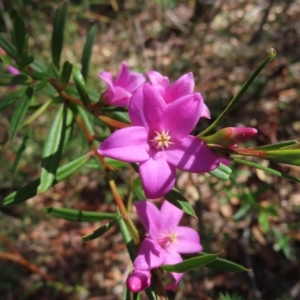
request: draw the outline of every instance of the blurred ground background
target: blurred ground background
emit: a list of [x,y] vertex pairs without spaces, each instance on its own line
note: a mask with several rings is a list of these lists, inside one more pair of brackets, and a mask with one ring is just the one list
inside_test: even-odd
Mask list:
[[[256,138],[241,147],[259,145],[300,138],[300,108],[299,91],[300,67],[300,0],[230,0],[226,1],[192,0],[188,1],[164,0],[148,1],[126,0],[86,0],[70,2],[63,57],[73,63],[79,62],[87,31],[94,23],[100,26],[93,53],[88,84],[100,93],[105,86],[99,83],[97,73],[103,70],[117,72],[121,61],[126,60],[133,69],[144,72],[154,69],[174,80],[186,72],[194,72],[197,91],[202,93],[214,119],[225,107],[251,73],[265,57],[271,46],[277,50],[277,57],[261,74],[242,99],[236,110],[223,122],[223,126],[254,126],[259,132]],[[199,229],[205,253],[222,252],[222,256],[252,269],[249,273],[224,273],[205,268],[185,274],[177,289],[170,293],[170,299],[246,299],[287,300],[300,299],[300,185],[242,166],[234,165],[230,182],[222,182],[209,175],[179,173],[177,186],[195,207],[199,220],[185,218],[184,223]],[[46,206],[59,206],[96,211],[114,211],[114,205],[103,175],[97,171],[85,168],[77,175],[19,206],[0,208],[0,228],[8,240],[2,237],[0,241],[0,253],[16,251],[46,275],[46,282],[34,271],[18,262],[13,262],[0,255],[0,299],[79,299],[100,300],[121,299],[125,280],[130,271],[128,254],[116,227],[99,239],[84,244],[80,238],[103,224],[100,223],[74,223],[51,217],[42,210]],[[12,25],[9,17],[19,12],[26,21],[31,52],[40,60],[50,60],[50,42],[54,12],[63,1],[50,1],[2,0],[0,4],[1,14],[0,29],[6,36]],[[16,174],[9,171],[9,164],[13,162],[20,142],[17,137],[15,145],[2,151],[0,159],[0,200],[10,193],[38,176],[42,145],[47,129],[47,117],[41,117],[35,122],[33,143],[27,148],[25,158]],[[66,153],[74,157],[82,154],[82,139],[75,133]],[[0,113],[0,142],[4,140],[11,108]],[[300,169],[283,165],[268,164],[273,167],[299,178]],[[123,171],[118,180],[125,196],[128,171]],[[211,121],[201,120],[197,132],[205,128]]]

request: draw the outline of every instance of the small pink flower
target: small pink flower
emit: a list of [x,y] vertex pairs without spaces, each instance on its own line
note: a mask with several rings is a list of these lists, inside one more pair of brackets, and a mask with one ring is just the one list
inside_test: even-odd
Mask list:
[[[194,80],[193,74],[190,72],[182,76],[170,85],[168,77],[162,75],[156,71],[149,71],[147,75],[154,89],[163,97],[167,104],[171,103],[177,99],[181,97],[189,94],[194,92],[195,85]],[[210,112],[204,102],[203,104],[203,108],[201,117],[204,117],[210,119]]]
[[100,154],[108,157],[127,162],[139,162],[139,171],[146,197],[152,199],[162,197],[174,187],[176,176],[176,168],[190,172],[201,173],[207,172],[216,168],[219,164],[219,158],[205,143],[196,137],[189,134],[196,125],[203,112],[203,99],[199,93],[190,93],[182,96],[167,105],[164,99],[149,83],[145,83],[134,93],[130,101],[128,111],[133,126],[121,129],[115,132],[102,143],[98,150]]
[[11,74],[15,76],[21,73],[20,72],[20,71],[14,67],[10,65],[6,67],[7,71],[11,73]]
[[145,82],[145,78],[141,73],[135,72],[130,71],[128,66],[126,62],[122,62],[120,70],[115,80],[114,81],[111,72],[100,72],[99,76],[102,80],[106,82],[108,86],[107,89],[102,96],[103,101],[107,104],[110,105],[121,107],[127,106],[132,95],[136,90],[139,86]]
[[[150,286],[150,270],[157,268],[165,264],[176,264],[182,262],[182,258],[180,253],[196,253],[202,251],[202,247],[200,243],[200,238],[197,232],[191,228],[178,225],[183,216],[183,211],[179,209],[167,201],[164,201],[160,210],[153,204],[149,201],[137,201],[135,204],[138,214],[148,234],[141,244],[137,255],[133,264],[134,271],[129,277],[127,281],[127,285],[130,290],[136,292],[140,291]],[[175,280],[174,284],[166,287],[170,289],[176,286],[184,273],[170,273]]]

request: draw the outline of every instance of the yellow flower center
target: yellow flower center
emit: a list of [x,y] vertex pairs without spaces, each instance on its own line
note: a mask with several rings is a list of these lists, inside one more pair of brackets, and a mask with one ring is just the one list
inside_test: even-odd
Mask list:
[[166,131],[164,130],[160,133],[156,131],[155,130],[156,136],[151,141],[155,148],[159,150],[165,150],[165,148],[167,148],[173,143],[170,141],[171,137],[168,130]]

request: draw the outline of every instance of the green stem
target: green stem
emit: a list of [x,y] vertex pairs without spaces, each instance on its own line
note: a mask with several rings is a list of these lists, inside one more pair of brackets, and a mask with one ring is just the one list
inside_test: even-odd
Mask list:
[[233,109],[242,96],[247,90],[248,88],[267,64],[271,62],[274,58],[276,54],[276,53],[275,49],[271,48],[269,52],[267,57],[257,69],[252,73],[250,77],[244,84],[241,88],[240,90],[233,98],[225,109],[214,122],[197,136],[197,137],[201,138],[200,137],[204,136],[218,126]]
[[110,178],[109,181],[109,185],[117,206],[119,209],[123,219],[129,230],[135,244],[138,244],[140,241],[139,234],[128,213],[122,199],[119,194],[114,180]]

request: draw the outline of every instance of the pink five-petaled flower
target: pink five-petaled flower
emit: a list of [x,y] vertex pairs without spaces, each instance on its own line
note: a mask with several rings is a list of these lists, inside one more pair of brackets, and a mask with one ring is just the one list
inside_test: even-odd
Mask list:
[[100,72],[99,76],[102,80],[106,82],[108,86],[107,89],[102,96],[102,98],[105,104],[121,107],[127,106],[132,95],[136,90],[139,86],[145,82],[145,78],[141,73],[135,72],[130,71],[128,66],[126,62],[122,62],[119,73],[114,81],[111,72]]
[[203,99],[199,93],[189,93],[177,99],[167,105],[163,98],[149,83],[145,83],[134,93],[130,101],[128,111],[133,126],[121,129],[115,132],[102,143],[98,150],[100,154],[112,158],[123,161],[132,163],[139,162],[139,171],[146,197],[152,199],[162,197],[174,187],[176,176],[176,168],[186,171],[197,173],[202,173],[210,171],[219,166],[219,159],[205,143],[196,137],[189,134],[196,125],[203,112]]
[[[130,290],[134,292],[138,292],[150,286],[150,270],[157,268],[165,264],[176,264],[182,262],[182,258],[180,253],[196,253],[202,251],[199,235],[194,229],[178,225],[183,216],[183,211],[179,209],[167,201],[163,201],[160,211],[155,205],[148,201],[137,201],[135,204],[138,214],[148,235],[142,242],[133,264],[133,273],[127,278],[127,285]],[[183,274],[184,273],[171,273],[175,280],[174,284],[167,286],[169,289],[176,286]]]
[[[193,93],[195,85],[194,80],[193,74],[190,72],[182,76],[170,85],[168,77],[162,75],[156,71],[149,71],[147,75],[153,87],[164,99],[167,104],[172,102],[179,98],[188,94]],[[203,102],[203,108],[201,117],[204,117],[210,119],[210,112],[206,105]]]

